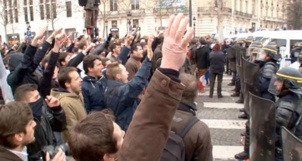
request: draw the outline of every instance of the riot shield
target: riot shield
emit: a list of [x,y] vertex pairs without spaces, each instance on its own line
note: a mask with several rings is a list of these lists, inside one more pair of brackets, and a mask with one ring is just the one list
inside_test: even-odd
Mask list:
[[302,161],[302,140],[299,139],[287,129],[284,127],[282,127],[282,139],[283,151],[283,155],[284,161]]
[[249,106],[251,107],[250,112],[250,148],[250,161],[274,161],[275,155],[275,107],[274,102],[271,101],[260,97],[255,95],[251,93],[249,93]]
[[244,72],[243,73],[244,80],[243,89],[244,87],[243,94],[245,102],[244,105],[245,110],[249,115],[250,110],[249,105],[249,92],[254,93],[252,94],[258,95],[259,93],[259,80],[258,82],[259,76],[259,65],[251,62],[245,59],[244,58],[242,63]]

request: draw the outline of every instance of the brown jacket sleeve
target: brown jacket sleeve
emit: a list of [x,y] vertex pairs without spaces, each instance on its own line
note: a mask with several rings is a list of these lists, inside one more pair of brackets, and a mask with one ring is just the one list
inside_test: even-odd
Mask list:
[[123,145],[119,153],[119,161],[158,161],[160,158],[168,137],[171,122],[182,96],[182,94],[184,87],[179,83],[174,82],[168,77],[156,70],[147,88],[145,95],[142,100],[135,112],[131,123],[128,129],[124,140]]

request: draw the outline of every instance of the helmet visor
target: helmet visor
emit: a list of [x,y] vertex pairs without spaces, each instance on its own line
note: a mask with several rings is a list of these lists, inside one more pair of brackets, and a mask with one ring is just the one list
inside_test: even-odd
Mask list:
[[269,92],[272,94],[277,96],[278,95],[281,93],[283,87],[284,79],[281,78],[275,75],[273,75],[270,82],[269,86],[268,91]]

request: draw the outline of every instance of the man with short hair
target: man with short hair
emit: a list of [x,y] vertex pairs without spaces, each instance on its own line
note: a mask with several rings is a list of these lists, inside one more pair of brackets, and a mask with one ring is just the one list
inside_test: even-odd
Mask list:
[[[208,161],[213,161],[212,150],[212,146],[210,132],[208,127],[203,121],[197,121],[191,128],[183,138],[185,145],[185,151],[186,161],[201,161],[199,160]],[[198,84],[196,79],[197,78],[190,74],[182,73],[179,78],[180,80],[185,86],[182,96],[181,101],[175,114],[171,126],[171,130],[179,133],[188,123],[192,118],[192,117],[196,117],[196,110],[197,110],[195,101],[198,96]]]
[[128,82],[128,73],[124,65],[117,62],[109,64],[107,67],[106,74],[108,80],[107,82],[107,86],[105,90],[105,96],[106,94],[105,102],[107,107],[111,109],[114,113],[116,117],[116,122],[120,125],[122,129],[126,131],[132,119],[134,113],[138,104],[138,97],[146,86],[150,75],[151,69],[151,62],[153,55],[153,51],[152,53],[151,46],[152,42],[150,42],[148,46],[148,55],[143,62],[142,67],[138,71],[134,78]]
[[35,142],[34,130],[36,123],[34,120],[30,106],[28,104],[20,102],[10,102],[0,107],[0,155],[1,161],[27,161],[28,155],[26,151],[26,145]]
[[142,62],[141,64],[141,60],[143,57],[143,50],[141,45],[139,44],[133,44],[131,48],[131,52],[130,57],[125,65],[126,69],[127,70],[129,74],[128,77],[128,81],[130,81],[134,76],[137,72],[141,66]]
[[107,56],[107,58],[108,58],[112,61],[110,62],[114,62],[118,60],[118,55],[120,54],[121,50],[121,45],[117,43],[113,43],[110,47],[111,54],[110,52]]
[[[32,111],[30,107],[27,103],[19,102],[11,102],[0,107],[0,155],[1,161],[29,161],[33,160],[28,155],[26,149],[30,148],[29,144],[35,143],[40,141],[36,139],[37,134],[35,132],[37,127],[33,115]],[[59,148],[59,152],[54,156],[51,161],[65,161],[66,159],[65,153]],[[46,155],[46,161],[50,161],[48,152]],[[37,159],[40,161],[42,158]]]
[[94,112],[89,114],[86,118],[82,120],[71,130],[70,135],[70,139],[68,143],[74,158],[78,161],[95,161],[93,160],[104,161],[115,160],[117,157],[117,152],[121,147],[123,142],[123,138],[125,133],[112,119],[105,114],[101,112]]
[[14,96],[15,100],[29,104],[31,108],[33,115],[35,121],[37,125],[35,128],[35,135],[36,141],[28,145],[27,150],[29,157],[29,161],[34,161],[38,160],[43,156],[42,151],[43,146],[52,145],[56,145],[57,143],[56,139],[53,133],[54,131],[61,132],[65,130],[66,126],[66,119],[65,114],[61,106],[59,100],[52,96],[47,96],[45,99],[40,96],[37,85],[33,84],[25,84],[18,87]]
[[81,88],[82,80],[79,75],[76,68],[72,67],[65,67],[60,70],[60,71],[58,75],[58,80],[60,87],[59,89],[53,89],[52,91],[52,95],[57,98],[58,98],[65,112],[67,123],[67,130],[64,131],[62,137],[63,135],[63,141],[68,141],[69,137],[69,130],[79,121],[86,117],[87,115],[86,111],[84,107],[84,100],[81,92]]
[[96,55],[89,55],[84,58],[83,62],[83,66],[85,73],[87,76],[83,78],[82,89],[82,94],[84,98],[84,101],[86,112],[89,113],[94,110],[99,111],[105,108],[104,99],[104,91],[100,88],[99,87],[97,83],[97,80],[101,78],[102,74],[103,67],[102,62],[100,57]]

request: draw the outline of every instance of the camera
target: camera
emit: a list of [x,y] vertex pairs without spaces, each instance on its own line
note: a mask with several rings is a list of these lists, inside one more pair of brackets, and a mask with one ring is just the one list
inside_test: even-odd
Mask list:
[[57,145],[58,146],[51,145],[45,146],[42,148],[42,152],[43,160],[46,161],[46,155],[48,152],[50,159],[53,159],[58,152],[59,152],[59,148],[64,152],[66,156],[69,156],[70,155],[70,151],[69,147],[67,143],[63,143],[65,144]]

